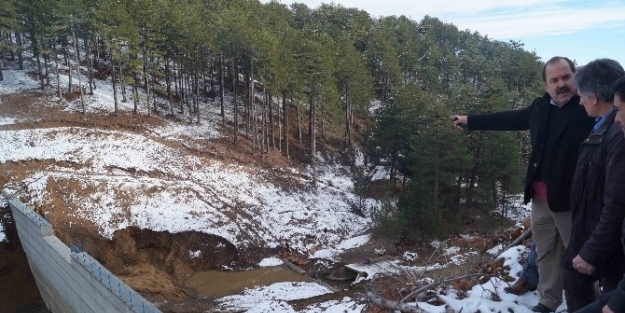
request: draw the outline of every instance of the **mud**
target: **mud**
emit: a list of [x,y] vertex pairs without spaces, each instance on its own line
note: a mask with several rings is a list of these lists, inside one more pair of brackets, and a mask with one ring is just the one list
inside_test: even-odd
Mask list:
[[29,312],[48,312],[38,290],[25,254],[21,245],[13,219],[8,207],[2,207],[0,210],[0,221],[3,225],[7,239],[6,241],[0,242],[0,313]]
[[266,286],[278,282],[297,282],[301,281],[306,282],[313,281],[308,275],[301,275],[283,266],[261,268],[238,272],[208,271],[200,272],[196,273],[186,281],[186,285],[197,290],[199,297],[220,297],[238,293],[247,288],[253,288],[259,286]]

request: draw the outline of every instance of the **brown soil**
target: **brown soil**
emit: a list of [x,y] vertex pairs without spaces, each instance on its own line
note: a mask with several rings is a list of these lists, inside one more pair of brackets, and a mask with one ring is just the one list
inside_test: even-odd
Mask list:
[[[45,212],[52,223],[57,237],[67,244],[83,249],[147,299],[156,303],[165,312],[204,312],[213,305],[212,299],[199,299],[194,291],[184,285],[185,279],[198,271],[231,269],[236,270],[250,268],[264,257],[278,254],[302,266],[309,265],[306,257],[285,249],[269,250],[251,247],[239,252],[232,244],[220,237],[197,232],[186,232],[173,234],[140,229],[133,227],[115,232],[113,241],[100,236],[97,227],[91,222],[79,219],[72,215],[64,194],[88,195],[94,191],[77,182],[67,179],[49,179],[47,187],[50,192],[49,205],[35,209],[40,213]],[[305,147],[297,143],[297,139],[290,140],[290,159],[277,150],[261,154],[258,148],[254,151],[254,144],[244,136],[239,136],[237,145],[228,137],[216,140],[200,140],[170,141],[151,134],[149,127],[162,125],[167,116],[148,116],[126,112],[114,115],[73,113],[64,111],[65,104],[46,100],[47,96],[37,92],[26,92],[4,96],[0,105],[0,115],[25,121],[10,125],[0,125],[0,131],[60,127],[76,127],[111,130],[137,133],[168,146],[202,158],[217,159],[223,162],[257,166],[267,168],[268,178],[287,190],[297,187],[296,177],[289,176],[277,169],[289,167],[302,167],[300,160],[308,158]],[[0,313],[25,308],[29,312],[34,312],[42,303],[17,235],[12,233],[9,243],[1,243],[0,251]],[[33,173],[44,171],[53,166],[71,171],[86,165],[50,160],[26,160],[17,162],[0,163],[0,188],[4,188],[7,182],[20,182]],[[202,251],[200,258],[191,258],[190,251]],[[160,173],[146,173],[150,176]],[[30,199],[19,199],[26,202]]]

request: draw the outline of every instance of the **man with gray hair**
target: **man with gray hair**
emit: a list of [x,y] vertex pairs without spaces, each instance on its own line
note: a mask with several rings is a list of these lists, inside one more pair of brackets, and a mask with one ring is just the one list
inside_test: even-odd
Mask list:
[[615,289],[625,270],[625,258],[620,243],[621,226],[625,217],[625,192],[621,189],[625,184],[625,139],[620,130],[620,126],[614,122],[616,113],[613,104],[613,95],[612,84],[625,74],[624,70],[618,62],[608,59],[598,59],[577,70],[574,79],[581,102],[589,116],[596,119],[596,123],[590,135],[582,142],[571,189],[571,203],[572,221],[570,241],[562,260],[563,270],[563,283],[566,294],[567,311],[572,312],[580,309],[596,300],[595,281],[600,280],[604,293]]

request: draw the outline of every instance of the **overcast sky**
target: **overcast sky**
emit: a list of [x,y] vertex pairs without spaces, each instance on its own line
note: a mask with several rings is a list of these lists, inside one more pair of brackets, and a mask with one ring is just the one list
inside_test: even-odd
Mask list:
[[[453,24],[462,30],[467,29],[478,32],[491,38],[504,41],[519,40],[525,44],[525,49],[536,52],[544,61],[554,55],[566,56],[576,60],[578,64],[583,65],[595,59],[605,57],[615,59],[625,66],[625,1],[552,0],[547,3],[543,0],[476,0],[472,1],[452,0],[338,0],[331,1],[316,0],[299,0],[295,2],[303,3],[312,8],[316,8],[322,3],[335,3],[345,7],[362,9],[374,16],[404,15],[419,22],[426,14]],[[290,0],[278,0],[287,5],[295,1]],[[264,4],[269,0],[261,0]]]

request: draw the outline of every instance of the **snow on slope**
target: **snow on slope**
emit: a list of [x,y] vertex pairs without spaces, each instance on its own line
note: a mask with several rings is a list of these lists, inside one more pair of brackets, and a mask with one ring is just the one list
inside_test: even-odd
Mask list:
[[[46,160],[65,161],[87,166],[77,169],[54,167],[25,179],[31,195],[36,195],[29,204],[37,206],[46,203],[46,186],[49,180],[77,180],[85,187],[95,190],[89,197],[74,202],[74,215],[94,222],[101,228],[101,234],[111,238],[113,231],[133,225],[158,231],[178,232],[192,230],[218,235],[238,246],[252,244],[274,248],[282,241],[301,251],[305,251],[313,247],[333,245],[366,231],[371,222],[369,218],[360,217],[350,212],[351,205],[356,202],[356,197],[350,190],[321,184],[317,192],[287,192],[265,179],[266,172],[199,158],[169,147],[142,135],[74,127],[62,128],[7,131],[0,132],[0,142],[4,143],[0,152],[0,162],[28,160]],[[348,180],[342,179],[341,187],[346,185]],[[152,173],[151,175],[132,173]]]

